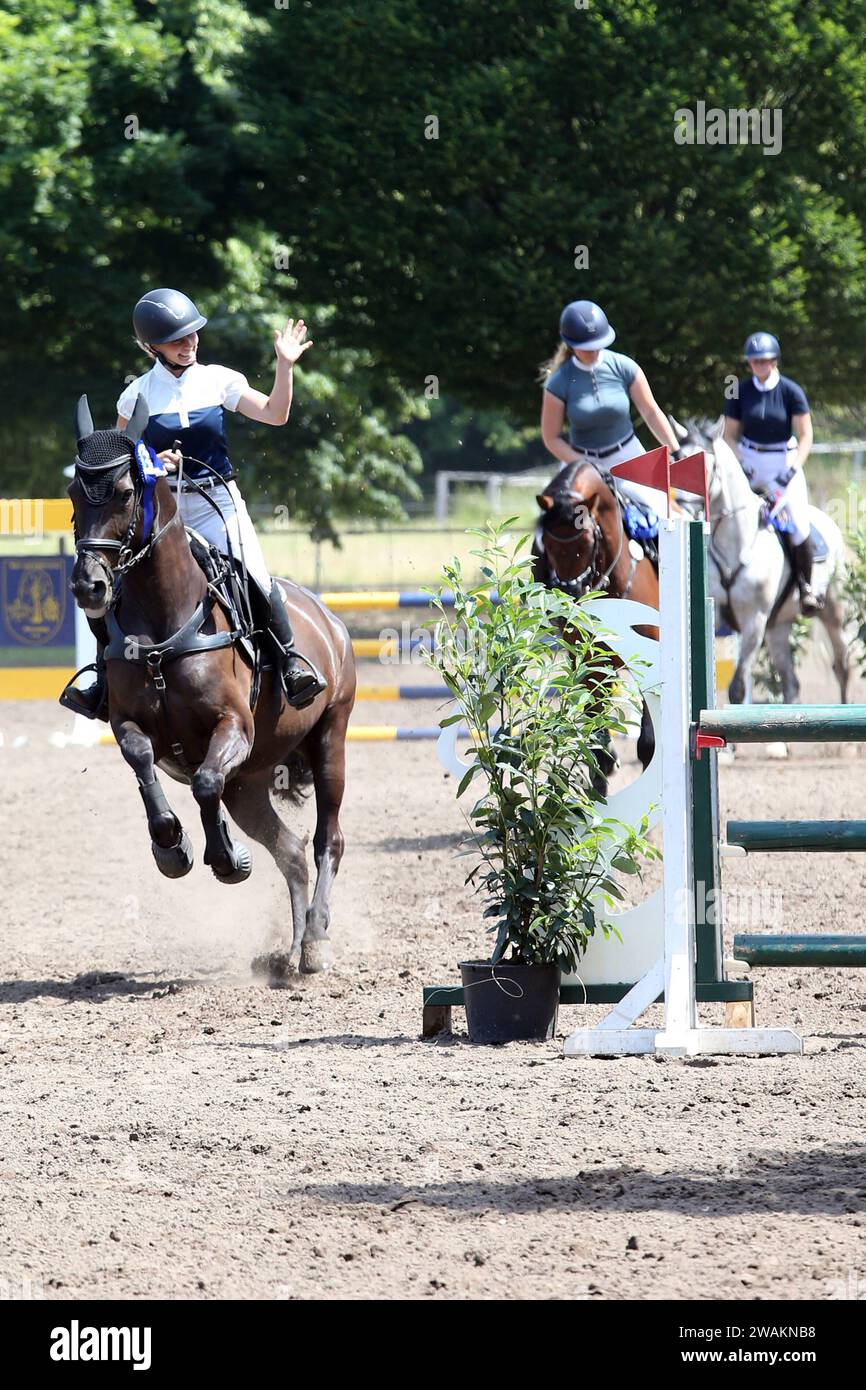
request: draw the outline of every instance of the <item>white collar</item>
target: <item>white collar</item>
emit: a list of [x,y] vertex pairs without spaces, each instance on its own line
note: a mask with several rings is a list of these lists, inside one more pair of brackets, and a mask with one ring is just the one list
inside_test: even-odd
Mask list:
[[775,367],[763,384],[756,376],[752,375],[752,380],[757,390],[761,392],[767,392],[772,390],[779,384],[780,378],[780,371]]
[[179,377],[170,372],[159,360],[156,360],[152,369],[157,379],[169,384],[175,388],[179,389],[191,370],[199,364],[197,362],[189,365]]
[[603,350],[601,350],[599,357],[594,364],[584,364],[572,354],[571,359],[575,367],[585,372],[593,372],[603,363]]

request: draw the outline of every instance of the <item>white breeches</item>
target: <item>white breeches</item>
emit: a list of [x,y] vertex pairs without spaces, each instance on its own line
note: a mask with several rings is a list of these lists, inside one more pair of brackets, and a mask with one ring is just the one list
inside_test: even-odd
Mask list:
[[268,594],[271,588],[271,578],[255,531],[244,501],[234,480],[226,487],[219,486],[206,490],[221,509],[226,525],[207,500],[196,492],[182,492],[179,499],[182,520],[223,553],[227,553],[226,540],[226,528],[229,534],[232,549],[236,557],[244,556],[249,573]]
[[788,444],[768,452],[759,452],[744,441],[740,443],[740,460],[753,491],[768,494],[776,502],[784,494],[784,509],[793,527],[793,539],[795,544],[800,544],[808,538],[810,533],[810,524],[808,494],[804,471],[799,467],[787,487],[783,487],[778,481],[792,466],[796,457],[796,441],[792,440]]

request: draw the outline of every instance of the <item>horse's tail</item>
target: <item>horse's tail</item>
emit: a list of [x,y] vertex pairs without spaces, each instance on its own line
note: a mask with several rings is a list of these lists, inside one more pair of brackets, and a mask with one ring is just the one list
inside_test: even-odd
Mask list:
[[284,761],[275,768],[274,775],[273,789],[276,796],[286,799],[294,806],[302,805],[313,783],[312,771],[306,758],[298,751],[292,751]]

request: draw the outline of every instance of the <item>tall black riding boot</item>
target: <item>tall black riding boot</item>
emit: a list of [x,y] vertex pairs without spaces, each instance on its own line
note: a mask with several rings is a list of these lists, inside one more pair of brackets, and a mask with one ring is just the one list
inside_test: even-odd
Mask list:
[[804,541],[793,547],[793,558],[796,581],[799,589],[802,613],[807,616],[813,616],[821,610],[822,603],[819,597],[815,595],[811,585],[813,558],[813,548],[810,536]]
[[[59,697],[61,705],[86,718],[108,721],[108,693],[104,650],[110,638],[104,618],[87,618],[88,624],[97,641],[97,652],[96,661],[82,668],[65,688]],[[73,685],[79,674],[91,670],[95,672],[95,681],[90,685],[82,690]]]
[[314,664],[297,651],[293,631],[285,609],[280,588],[276,581],[272,581],[270,600],[269,632],[277,651],[282,683],[288,702],[293,708],[303,709],[326,689],[326,683]]

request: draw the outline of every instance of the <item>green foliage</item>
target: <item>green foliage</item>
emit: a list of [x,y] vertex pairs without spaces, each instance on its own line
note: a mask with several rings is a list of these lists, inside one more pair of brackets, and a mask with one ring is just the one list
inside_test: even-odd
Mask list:
[[261,25],[233,0],[175,0],[155,6],[116,0],[81,5],[72,0],[12,0],[0,21],[0,118],[8,146],[0,163],[0,285],[5,311],[0,356],[7,405],[0,426],[5,494],[56,495],[63,487],[60,469],[71,459],[71,409],[80,392],[87,391],[98,424],[113,423],[115,402],[125,379],[150,367],[131,338],[131,309],[140,294],[158,284],[175,284],[194,296],[211,321],[201,339],[201,359],[237,366],[266,394],[274,377],[272,329],[290,316],[308,318],[318,342],[297,373],[295,405],[289,428],[279,431],[232,417],[227,430],[248,495],[267,495],[277,517],[309,521],[314,535],[335,538],[334,514],[396,521],[404,516],[402,499],[418,497],[419,452],[403,428],[421,409],[377,362],[372,347],[337,348],[328,338],[333,311],[299,302],[296,279],[274,266],[279,237],[242,211],[249,205],[235,132],[242,129],[246,97],[234,81],[235,65]]
[[[5,408],[0,425],[4,493],[55,494],[70,454],[69,421],[74,399],[87,389],[99,421],[110,420],[124,377],[148,366],[131,342],[130,309],[145,288],[172,283],[192,294],[210,318],[201,358],[239,367],[266,392],[272,376],[271,325],[303,314],[317,340],[299,372],[293,418],[285,432],[231,421],[231,440],[246,488],[327,535],[340,515],[394,519],[417,493],[419,450],[440,466],[539,463],[537,363],[551,352],[562,302],[582,294],[602,301],[619,331],[618,346],[643,362],[661,405],[682,414],[717,410],[746,331],[764,325],[782,337],[786,363],[820,408],[858,407],[866,359],[866,53],[861,42],[863,0],[762,0],[701,7],[678,0],[629,0],[579,9],[564,0],[340,0],[293,0],[287,8],[228,0],[7,0],[0,15],[0,288],[4,309],[0,352]],[[767,157],[758,146],[677,145],[673,113],[700,100],[710,106],[777,109],[783,116],[783,152]],[[589,269],[575,270],[575,247],[588,247]],[[290,269],[275,266],[275,248],[285,248]],[[427,400],[431,376],[442,400]]]
[[[513,958],[529,963],[557,963],[566,970],[575,968],[594,930],[613,931],[604,914],[624,897],[615,873],[640,873],[639,856],[657,857],[646,838],[646,822],[636,829],[603,815],[600,807],[598,755],[609,746],[610,733],[625,733],[621,686],[611,653],[580,602],[533,582],[524,537],[509,548],[504,532],[508,522],[478,532],[484,549],[472,552],[480,562],[481,582],[467,583],[458,559],[445,566],[446,586],[454,595],[453,626],[439,594],[431,593],[441,618],[429,660],[452,691],[458,712],[442,723],[465,722],[473,737],[471,764],[458,787],[458,797],[473,787],[478,797],[469,815],[471,830],[468,845],[477,860],[467,878],[486,899],[495,962],[510,948]],[[559,640],[565,627],[569,641]]]
[[[819,403],[843,402],[860,392],[866,356],[866,182],[866,54],[862,42],[862,0],[771,0],[704,6],[673,0],[629,0],[579,9],[563,0],[344,0],[338,8],[312,3],[270,13],[268,40],[247,50],[244,63],[251,99],[248,167],[264,180],[261,199],[294,248],[299,281],[315,299],[339,306],[335,330],[343,343],[370,343],[414,393],[435,373],[443,391],[477,408],[510,409],[519,422],[537,422],[536,364],[554,347],[559,310],[566,300],[584,295],[602,302],[619,331],[618,347],[642,361],[664,409],[719,411],[726,373],[742,371],[739,354],[746,332],[765,325],[782,338],[786,362]],[[781,110],[782,152],[768,155],[757,145],[675,144],[674,114],[701,101],[708,107]],[[574,269],[577,246],[588,247],[589,269]]]
[[857,630],[851,644],[852,652],[861,676],[866,674],[866,525],[861,525],[856,532],[847,534],[848,554],[843,592],[846,600],[849,620],[856,624]]
[[[370,349],[335,349],[330,339],[333,310],[300,306],[291,316],[306,318],[314,345],[295,370],[295,390],[290,422],[285,430],[268,430],[236,416],[232,423],[232,439],[242,460],[255,451],[256,463],[252,493],[268,498],[278,522],[306,520],[315,538],[338,540],[334,516],[399,521],[405,516],[401,500],[421,496],[415,477],[422,467],[417,447],[401,429],[424,408],[408,396],[392,378],[378,370]],[[286,314],[274,308],[282,301],[297,304],[297,284],[288,272],[274,267],[275,237],[249,228],[244,238],[231,238],[219,255],[227,288],[217,316],[211,324],[217,349],[224,343],[223,357],[245,371],[253,382],[266,381],[273,368],[272,328],[285,326]]]

